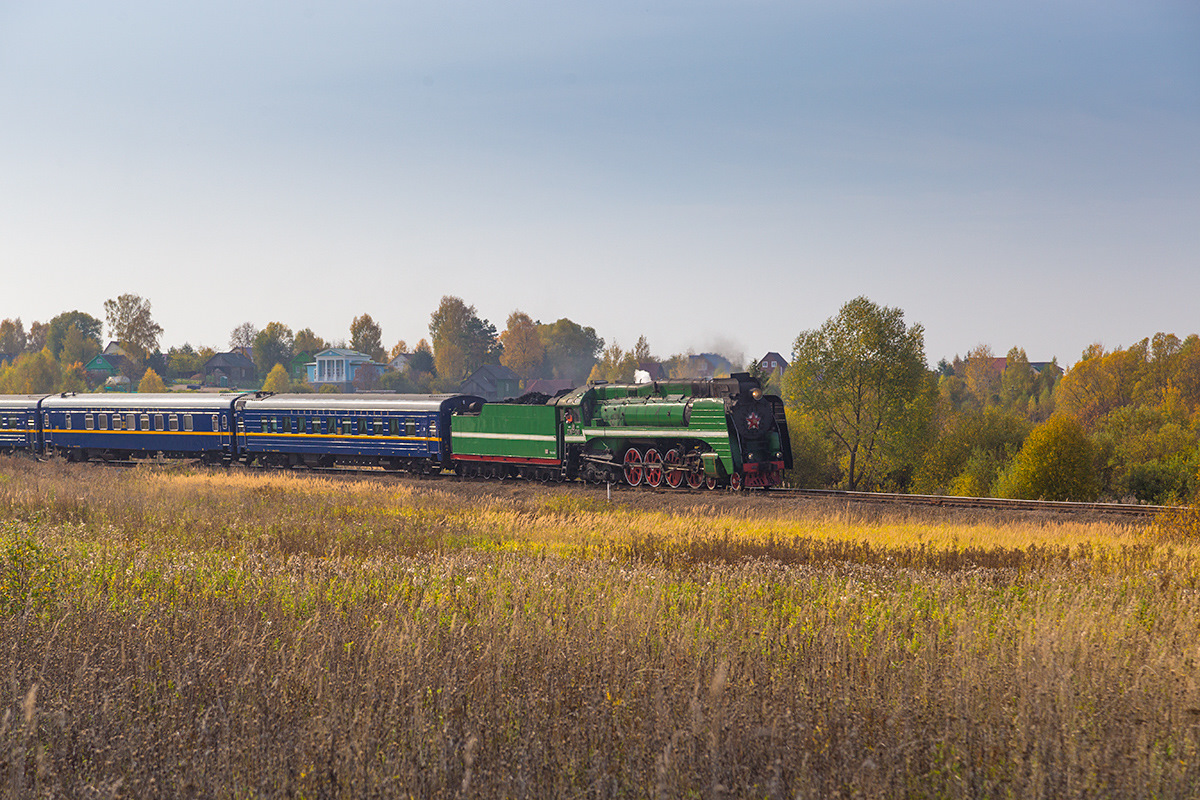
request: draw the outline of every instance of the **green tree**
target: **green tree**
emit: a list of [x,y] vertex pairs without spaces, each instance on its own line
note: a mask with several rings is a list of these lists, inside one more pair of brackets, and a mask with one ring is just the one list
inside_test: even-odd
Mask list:
[[262,391],[266,392],[281,393],[286,393],[292,391],[292,382],[287,369],[281,364],[276,363],[270,371],[262,387]]
[[960,412],[945,409],[940,431],[924,455],[914,478],[914,491],[927,494],[946,493],[973,496],[989,496],[1001,468],[1012,460],[1033,426],[1021,415],[1004,411],[994,406],[983,410],[970,407]]
[[159,375],[152,368],[147,368],[139,382],[137,390],[140,393],[162,393],[167,391],[165,384]]
[[56,358],[62,358],[61,354],[70,328],[74,327],[83,339],[90,340],[95,344],[97,354],[103,347],[102,339],[103,325],[102,321],[81,311],[76,310],[60,314],[50,320],[47,336],[47,344]]
[[421,339],[415,348],[409,361],[409,370],[410,374],[424,373],[431,376],[436,374],[436,365],[431,346],[426,339]]
[[927,386],[922,325],[905,326],[901,309],[878,306],[863,296],[844,304],[837,316],[827,321],[821,328],[801,333],[794,343],[792,364],[785,375],[784,388],[791,408],[811,416],[836,443],[846,486],[852,490],[881,478],[880,463],[897,438],[908,438],[906,415]]
[[585,381],[604,347],[604,339],[597,336],[594,328],[581,326],[567,318],[562,318],[551,324],[538,324],[538,331],[545,350],[542,373],[544,377],[571,380],[579,385]]
[[[79,363],[85,365],[100,352],[100,344],[97,339],[87,336],[73,323],[66,330],[59,347],[58,360],[65,365]],[[52,347],[47,345],[53,351]]]
[[293,356],[294,340],[292,329],[280,322],[269,322],[267,326],[256,334],[253,347],[254,359],[259,375],[269,373],[274,366],[282,364],[287,368]]
[[997,482],[997,494],[1002,497],[1030,499],[1087,501],[1095,498],[1097,491],[1097,478],[1094,460],[1095,449],[1080,423],[1074,418],[1065,414],[1057,414],[1033,430],[1012,462],[1001,474]]
[[135,294],[123,294],[118,297],[105,301],[105,311],[110,333],[116,339],[129,358],[141,365],[158,347],[158,342],[163,330],[152,318],[150,302]]
[[369,356],[373,361],[382,362],[386,356],[382,345],[381,332],[380,326],[374,321],[370,315],[365,313],[352,321],[350,328],[351,337],[350,348]]
[[506,330],[499,336],[504,349],[500,359],[502,364],[510,368],[524,380],[537,374],[545,355],[545,349],[538,332],[537,324],[524,312],[515,309],[508,317]]
[[171,347],[166,355],[167,370],[170,375],[177,378],[188,378],[200,372],[206,359],[201,360],[200,355],[188,342],[179,347]]
[[1013,347],[1006,356],[1005,365],[1000,382],[1000,396],[1003,406],[1008,410],[1028,411],[1030,399],[1035,399],[1035,377],[1024,349]]
[[630,353],[636,365],[654,360],[651,350],[645,335],[640,335]]
[[454,296],[443,296],[438,308],[431,316],[429,328],[438,376],[445,382],[460,381],[484,363],[498,363],[504,348],[498,339],[495,327],[487,320],[478,318],[475,307],[467,305],[462,299]]

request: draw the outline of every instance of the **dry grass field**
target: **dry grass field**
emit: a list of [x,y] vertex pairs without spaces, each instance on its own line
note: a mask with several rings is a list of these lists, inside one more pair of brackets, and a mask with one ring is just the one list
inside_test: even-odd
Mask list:
[[130,470],[0,459],[0,793],[5,797],[425,798],[1194,797],[1200,794],[1200,564],[1188,515],[1143,528],[1108,523],[871,512],[772,497],[616,493],[608,503],[602,490],[407,480],[349,480],[277,473],[139,467]]

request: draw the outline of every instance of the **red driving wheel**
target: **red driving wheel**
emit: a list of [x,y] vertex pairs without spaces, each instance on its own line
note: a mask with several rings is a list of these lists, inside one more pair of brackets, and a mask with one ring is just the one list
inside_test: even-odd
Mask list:
[[643,476],[642,456],[636,448],[631,448],[626,451],[623,461],[624,465],[624,475],[627,482],[630,486],[637,486],[642,482]]

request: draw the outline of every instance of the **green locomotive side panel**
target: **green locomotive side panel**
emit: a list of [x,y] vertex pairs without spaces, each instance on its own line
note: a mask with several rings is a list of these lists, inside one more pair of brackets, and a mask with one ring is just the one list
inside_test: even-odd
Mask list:
[[498,459],[531,462],[559,462],[561,455],[557,430],[557,410],[554,406],[502,404],[490,403],[483,405],[478,414],[455,414],[451,419],[452,457],[468,460]]
[[[691,400],[686,426],[676,423],[675,409],[680,412],[678,418],[681,423],[684,403],[660,402],[648,402],[602,403],[591,425],[582,428],[580,437],[593,450],[605,449],[619,454],[630,442],[643,442],[647,440],[660,440],[666,443],[680,442],[700,446],[710,453],[705,459],[705,470],[715,475],[731,473],[735,467],[724,401],[704,398]],[[649,421],[657,415],[666,420],[670,420],[671,424],[650,425]],[[644,426],[630,423],[633,419],[645,422]],[[666,418],[668,410],[673,414]],[[575,436],[568,440],[578,440]]]
[[665,427],[680,428],[686,426],[687,404],[680,402],[665,402],[613,403],[600,406],[600,417],[608,426],[649,427]]

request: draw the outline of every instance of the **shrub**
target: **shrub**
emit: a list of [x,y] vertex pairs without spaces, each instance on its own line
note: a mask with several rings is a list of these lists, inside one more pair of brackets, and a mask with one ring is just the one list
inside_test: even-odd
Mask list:
[[1097,479],[1094,461],[1095,448],[1076,419],[1060,413],[1033,430],[1013,461],[997,480],[996,494],[1001,497],[1054,500],[1090,500],[1095,498],[1097,491]]

